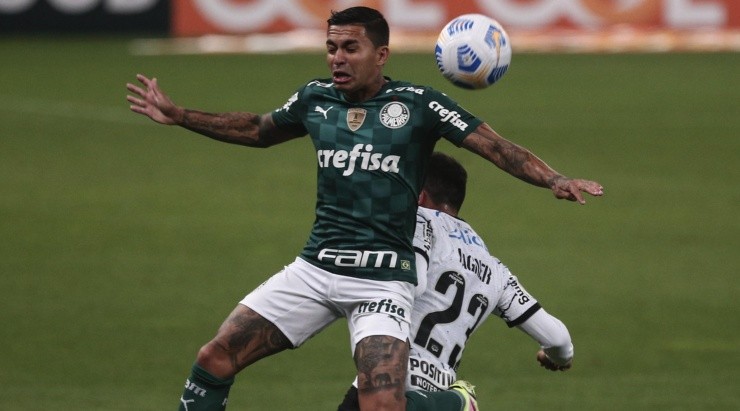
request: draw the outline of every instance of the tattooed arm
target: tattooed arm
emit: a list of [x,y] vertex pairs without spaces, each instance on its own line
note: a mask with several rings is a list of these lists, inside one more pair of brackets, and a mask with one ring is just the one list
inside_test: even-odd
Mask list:
[[187,109],[182,109],[182,114],[177,124],[187,129],[217,140],[229,143],[262,148],[271,146],[301,136],[286,132],[277,128],[274,123],[270,114],[260,115],[252,113],[239,112],[223,113],[216,114]]
[[544,162],[528,150],[505,139],[484,123],[480,126],[464,140],[462,146],[490,161],[506,172],[524,181],[537,186],[551,189],[557,198],[585,203],[582,191],[595,196],[603,195],[603,189],[601,185],[592,181],[568,178],[555,171]]
[[169,125],[178,125],[190,130],[219,141],[255,147],[268,147],[301,136],[298,134],[278,129],[273,122],[270,114],[263,115],[241,112],[219,113],[210,113],[182,108],[174,104],[170,98],[159,88],[156,78],[150,79],[140,74],[136,78],[144,85],[144,89],[128,82],[127,89],[136,96],[128,95],[127,100],[131,103],[130,108],[133,112],[144,115],[159,123]]

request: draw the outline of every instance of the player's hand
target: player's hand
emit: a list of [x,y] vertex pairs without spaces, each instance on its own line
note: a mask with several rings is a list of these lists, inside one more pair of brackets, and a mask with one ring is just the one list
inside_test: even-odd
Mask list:
[[182,109],[175,105],[167,95],[162,92],[157,83],[157,78],[150,79],[143,75],[137,74],[137,80],[143,84],[144,88],[138,86],[130,83],[126,84],[127,90],[136,96],[128,95],[127,100],[131,103],[130,107],[131,111],[144,115],[159,123],[170,125],[176,124],[182,117]]
[[572,359],[565,364],[560,365],[555,363],[547,356],[543,350],[539,350],[537,354],[537,360],[541,366],[549,370],[554,371],[566,371],[572,367]]
[[603,195],[603,187],[598,183],[593,181],[578,179],[571,179],[562,177],[554,180],[551,184],[551,188],[555,196],[559,199],[565,199],[571,201],[576,201],[580,204],[585,204],[585,200],[583,194],[584,192],[594,196],[599,196]]

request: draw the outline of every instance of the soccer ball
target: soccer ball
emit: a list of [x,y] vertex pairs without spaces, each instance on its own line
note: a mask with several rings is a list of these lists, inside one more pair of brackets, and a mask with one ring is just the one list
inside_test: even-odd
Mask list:
[[441,31],[437,41],[435,49],[436,63],[443,76],[457,86],[468,89],[480,89],[490,86],[500,79],[506,72],[510,65],[512,52],[509,37],[503,28],[495,19],[479,14],[465,14],[457,17],[450,21]]

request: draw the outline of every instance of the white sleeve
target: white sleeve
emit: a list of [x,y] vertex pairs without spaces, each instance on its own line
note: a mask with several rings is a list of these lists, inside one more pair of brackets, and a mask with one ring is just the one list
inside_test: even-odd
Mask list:
[[431,221],[425,214],[423,207],[417,208],[415,231],[413,241],[413,246],[415,254],[417,277],[417,285],[415,293],[415,297],[419,297],[425,291],[427,282],[427,272],[429,264],[432,247],[434,239]]
[[525,321],[517,327],[526,333],[540,344],[548,358],[558,365],[564,365],[573,358],[574,350],[570,335],[565,325],[558,319],[548,313],[544,309],[540,309]]
[[426,289],[427,283],[427,277],[428,265],[427,260],[424,255],[418,252],[415,253],[416,259],[417,285],[415,291],[415,297],[419,298],[418,297],[423,294]]

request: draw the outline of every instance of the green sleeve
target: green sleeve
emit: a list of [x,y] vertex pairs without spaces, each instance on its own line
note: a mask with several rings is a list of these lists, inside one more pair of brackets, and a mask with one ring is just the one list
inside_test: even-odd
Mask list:
[[477,128],[483,121],[479,119],[465,109],[455,101],[446,95],[433,89],[428,89],[426,96],[426,108],[425,117],[434,124],[437,134],[446,139],[457,146],[461,145],[463,140]]
[[281,129],[292,130],[298,134],[306,135],[307,131],[303,122],[306,110],[305,97],[306,86],[303,86],[292,95],[283,106],[276,109],[272,112],[272,118],[276,126]]

